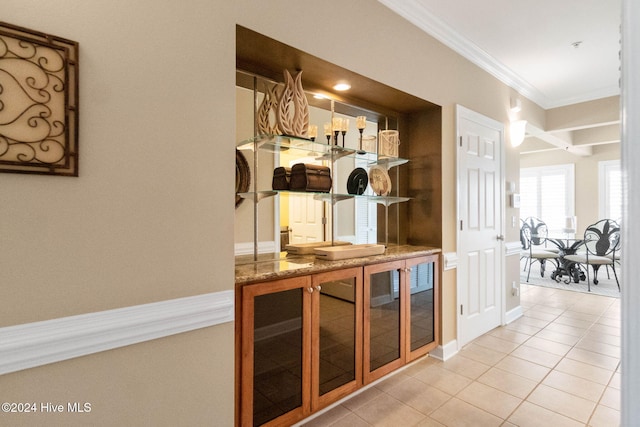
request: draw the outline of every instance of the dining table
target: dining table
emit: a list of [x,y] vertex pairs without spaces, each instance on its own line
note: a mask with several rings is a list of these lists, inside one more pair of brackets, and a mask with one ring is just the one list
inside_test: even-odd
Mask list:
[[564,236],[560,236],[556,237],[548,237],[547,240],[556,246],[557,246],[558,250],[557,266],[555,270],[551,272],[550,278],[559,282],[565,277],[564,283],[568,284],[572,282],[577,283],[586,279],[585,272],[581,269],[579,263],[574,262],[566,259],[565,256],[575,254],[585,242],[583,239],[577,238],[572,238]]

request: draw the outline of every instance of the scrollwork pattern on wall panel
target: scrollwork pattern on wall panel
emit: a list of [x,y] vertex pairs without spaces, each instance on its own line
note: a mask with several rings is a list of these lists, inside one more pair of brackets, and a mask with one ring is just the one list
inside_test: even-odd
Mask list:
[[77,75],[78,43],[3,23],[0,23],[0,172],[9,172],[66,175],[77,176],[78,172],[77,151],[78,108]]

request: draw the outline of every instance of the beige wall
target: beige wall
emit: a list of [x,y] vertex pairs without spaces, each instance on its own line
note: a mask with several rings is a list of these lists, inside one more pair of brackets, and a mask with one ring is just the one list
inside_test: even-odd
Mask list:
[[[3,174],[0,178],[0,285],[0,327],[222,290],[233,288],[234,203],[233,199],[235,120],[235,27],[236,23],[381,82],[443,106],[443,251],[455,251],[455,104],[460,104],[506,124],[509,98],[514,92],[376,2],[327,0],[322,10],[341,10],[327,19],[320,16],[314,0],[235,1],[115,0],[3,0],[2,20],[80,42],[80,178],[66,178]],[[202,425],[215,414],[217,425],[230,425],[233,414],[233,331],[228,324],[0,377],[2,400],[91,400],[95,408],[87,419],[74,418],[64,424],[137,425],[147,415],[153,425],[174,425],[178,414],[182,425]],[[455,339],[455,271],[443,274],[443,342]],[[517,181],[519,156],[506,144],[506,180]],[[536,106],[525,101],[525,110],[533,117],[545,117]],[[507,226],[507,241],[518,241],[518,231]],[[518,276],[515,269],[507,268],[506,287]],[[518,304],[507,292],[507,310]],[[507,208],[507,218],[518,213]]]
[[598,221],[599,217],[599,190],[598,163],[602,161],[620,160],[620,145],[616,143],[597,146],[593,146],[593,155],[585,157],[577,156],[562,150],[556,150],[537,153],[525,154],[521,156],[520,164],[521,168],[547,166],[562,164],[574,164],[575,180],[575,214],[577,218],[577,235],[582,235],[587,226]]
[[[0,425],[16,427],[83,426],[229,426],[233,424],[233,370],[230,364],[228,352],[220,348],[220,343],[228,342],[233,333],[233,325],[229,323],[215,328],[208,328],[88,356],[5,375],[0,378],[0,402],[37,402],[38,413],[24,414],[0,412]],[[91,403],[90,412],[72,414],[67,411],[67,402]],[[40,411],[40,402],[64,405],[64,413],[47,413]]]
[[[231,2],[191,1],[188,6],[179,1],[70,0],[6,0],[0,7],[3,21],[78,41],[80,45],[80,176],[76,178],[1,174],[0,182],[0,327],[231,289],[233,285],[233,167],[235,59],[235,11]],[[224,325],[15,373],[0,376],[0,401],[91,401],[93,410],[85,417],[56,418],[41,416],[32,418],[0,414],[0,425],[196,425],[231,424],[233,419],[233,325]]]

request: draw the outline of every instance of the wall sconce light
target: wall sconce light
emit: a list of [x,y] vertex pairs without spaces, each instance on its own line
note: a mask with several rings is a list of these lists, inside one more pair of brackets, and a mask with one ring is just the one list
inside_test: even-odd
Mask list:
[[511,145],[514,147],[518,147],[524,141],[527,121],[525,120],[517,120],[519,121],[514,121],[510,123],[510,135]]
[[521,111],[522,110],[522,106],[521,101],[519,98],[511,98],[510,101],[510,110],[512,113],[516,113]]

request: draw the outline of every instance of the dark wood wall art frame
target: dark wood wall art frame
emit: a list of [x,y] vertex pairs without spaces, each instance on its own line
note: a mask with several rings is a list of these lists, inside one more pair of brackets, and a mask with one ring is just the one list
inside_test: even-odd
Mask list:
[[79,44],[73,41],[12,25],[0,21],[0,172],[72,176],[78,176],[78,114]]

